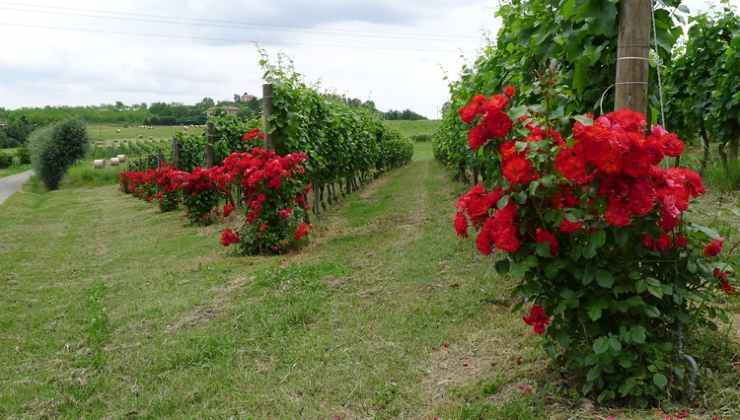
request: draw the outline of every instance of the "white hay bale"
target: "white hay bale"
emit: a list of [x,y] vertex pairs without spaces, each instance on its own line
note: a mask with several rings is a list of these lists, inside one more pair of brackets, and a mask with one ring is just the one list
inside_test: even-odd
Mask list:
[[111,158],[110,161],[111,166],[117,166],[121,163],[120,162],[119,158],[115,157],[113,158]]
[[105,160],[101,159],[97,159],[93,161],[93,165],[95,169],[100,169],[104,167],[105,165]]
[[116,156],[121,164],[122,163],[126,162],[127,158],[127,156],[123,154],[120,154]]

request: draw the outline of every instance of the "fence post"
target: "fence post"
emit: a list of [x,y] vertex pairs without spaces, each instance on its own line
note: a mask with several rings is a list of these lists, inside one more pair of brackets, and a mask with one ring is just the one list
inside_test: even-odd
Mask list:
[[271,134],[270,120],[273,112],[273,105],[272,101],[273,97],[273,87],[271,83],[263,84],[263,112],[262,118],[263,130],[266,135],[265,144],[266,149],[270,151],[275,151],[275,140],[273,134]]
[[622,0],[620,13],[615,91],[615,109],[628,108],[645,114],[647,110],[647,103],[650,39],[652,4],[650,0]]
[[205,150],[205,164],[207,168],[212,167],[214,163],[214,152],[213,145],[215,134],[215,125],[211,122],[207,122],[207,133],[206,131],[207,140]]
[[180,165],[180,144],[178,140],[177,136],[173,136],[172,143],[172,166],[179,169]]

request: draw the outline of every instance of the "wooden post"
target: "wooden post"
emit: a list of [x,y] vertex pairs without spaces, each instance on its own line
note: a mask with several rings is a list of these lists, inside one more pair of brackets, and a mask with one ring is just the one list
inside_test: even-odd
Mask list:
[[273,135],[271,132],[270,121],[273,111],[273,105],[272,101],[273,95],[273,85],[268,83],[269,84],[263,84],[263,111],[262,116],[263,130],[266,135],[265,144],[266,149],[270,151],[274,151],[276,146]]
[[617,60],[617,67],[615,89],[615,109],[628,108],[646,114],[648,106],[648,83],[649,65],[648,61],[650,45],[651,21],[651,0],[621,0]]
[[172,166],[179,169],[180,161],[181,146],[177,138],[177,136],[174,136],[172,140]]
[[208,169],[214,165],[214,150],[213,146],[215,134],[215,127],[212,122],[208,122],[207,125],[206,138],[207,140],[205,148],[205,165]]

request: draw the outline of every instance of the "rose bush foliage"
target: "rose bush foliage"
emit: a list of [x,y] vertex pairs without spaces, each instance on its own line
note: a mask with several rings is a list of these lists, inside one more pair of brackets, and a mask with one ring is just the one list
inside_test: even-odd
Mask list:
[[661,166],[662,159],[681,155],[684,143],[675,135],[656,125],[647,133],[644,115],[624,109],[594,119],[583,117],[573,124],[570,137],[561,136],[547,114],[523,107],[512,107],[514,89],[508,87],[502,95],[476,96],[458,112],[462,122],[468,126],[468,148],[493,163],[488,184],[477,184],[458,199],[454,228],[462,238],[476,231],[475,245],[481,254],[490,255],[499,250],[496,269],[519,280],[514,293],[522,304],[530,307],[523,321],[544,338],[544,348],[578,385],[583,394],[597,397],[599,401],[626,400],[644,404],[681,392],[686,376],[686,365],[676,362],[677,329],[684,324],[692,328],[713,327],[716,319],[727,319],[720,304],[722,296],[733,294],[736,269],[720,259],[724,239],[711,229],[691,223],[685,216],[691,201],[705,192],[700,176],[687,168]]

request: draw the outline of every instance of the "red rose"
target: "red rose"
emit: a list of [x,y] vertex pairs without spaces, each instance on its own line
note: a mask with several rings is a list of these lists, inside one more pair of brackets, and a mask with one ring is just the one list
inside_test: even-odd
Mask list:
[[249,141],[255,139],[262,139],[262,140],[266,139],[266,134],[259,129],[258,128],[254,128],[242,136],[242,141]]
[[507,114],[501,111],[496,110],[487,113],[482,123],[485,127],[486,131],[494,138],[503,138],[508,135],[512,128],[513,123]]
[[541,228],[537,228],[536,233],[536,243],[549,243],[550,252],[551,256],[556,256],[558,252],[559,248],[559,244],[555,235],[551,232]]
[[676,235],[674,243],[675,243],[676,247],[681,248],[685,248],[688,244],[688,240],[685,235],[679,234],[677,235]]
[[488,140],[488,135],[485,129],[481,124],[470,129],[468,133],[468,143],[471,150],[476,151],[482,146],[486,144]]
[[560,232],[568,234],[575,232],[583,228],[583,223],[579,221],[573,222],[569,221],[566,217],[561,222],[559,228]]
[[220,240],[222,245],[225,247],[238,243],[240,240],[239,235],[231,230],[231,229],[226,228],[223,232]]
[[721,238],[714,240],[707,244],[704,250],[704,255],[708,257],[713,257],[718,256],[721,252],[722,247],[724,242],[724,238],[722,236]]
[[659,238],[655,240],[654,245],[655,243],[655,248],[659,251],[664,252],[668,250],[671,246],[672,242],[672,238],[665,233],[663,233]]
[[485,97],[481,95],[476,95],[466,106],[462,107],[459,111],[459,115],[462,121],[469,125],[480,112],[481,106],[485,101]]
[[529,162],[526,158],[517,155],[503,163],[502,171],[504,176],[513,184],[526,184],[538,178]]
[[577,184],[583,184],[589,181],[587,174],[586,162],[576,153],[575,149],[569,148],[563,148],[556,157],[555,164],[556,169],[567,179]]
[[297,229],[295,233],[295,241],[299,241],[304,237],[308,235],[311,229],[311,224],[301,223]]
[[715,268],[713,273],[714,277],[720,280],[720,286],[726,294],[730,295],[735,294],[736,290],[729,282],[729,274],[726,272],[718,268]]
[[225,218],[230,216],[229,215],[233,212],[234,208],[234,205],[230,203],[226,203],[223,208],[223,215]]
[[649,250],[654,250],[656,249],[654,240],[653,239],[649,234],[646,233],[641,236],[641,242],[644,247]]
[[540,335],[544,334],[545,329],[550,322],[550,318],[545,313],[544,308],[536,304],[531,307],[528,315],[522,318],[527,325],[533,326],[534,332]]
[[455,218],[454,225],[457,235],[461,237],[468,238],[468,221],[463,212],[462,211],[458,211]]
[[484,112],[488,113],[499,112],[504,110],[508,104],[508,97],[503,95],[493,95],[488,101],[483,104],[482,108]]
[[494,218],[488,218],[485,223],[483,227],[480,231],[476,239],[476,246],[480,253],[487,256],[491,254],[493,249],[493,244],[492,231],[494,227]]
[[505,95],[511,98],[512,97],[515,95],[515,89],[513,86],[509,85],[507,85],[504,89],[503,91]]

